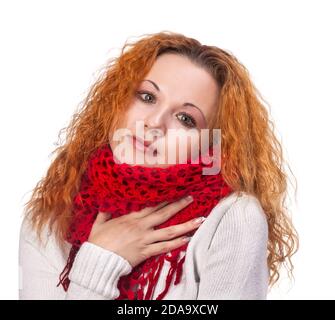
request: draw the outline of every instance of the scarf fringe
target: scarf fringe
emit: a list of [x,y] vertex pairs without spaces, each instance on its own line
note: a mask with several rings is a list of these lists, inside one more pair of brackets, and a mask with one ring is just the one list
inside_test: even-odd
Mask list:
[[73,246],[72,246],[68,257],[67,262],[62,272],[59,277],[59,282],[57,285],[57,287],[61,284],[63,287],[65,291],[67,291],[70,284],[69,274],[71,270],[77,251],[78,253],[79,247]]
[[145,296],[144,300],[150,300],[152,297],[153,290],[157,282],[157,280],[159,276],[164,263],[164,255],[163,255],[159,257],[158,265],[157,263],[154,267],[156,267],[155,268],[152,273],[149,274],[149,280],[147,292]]
[[[130,300],[151,300],[155,286],[156,286],[164,264],[164,260],[170,261],[170,268],[166,277],[165,286],[164,290],[157,296],[156,300],[162,300],[167,293],[171,285],[172,279],[176,272],[176,278],[174,282],[175,285],[179,283],[181,278],[182,273],[182,269],[185,259],[185,254],[178,262],[178,258],[181,251],[175,250],[171,256],[162,255],[156,260],[147,260],[143,267],[143,272],[139,278],[130,280],[130,287],[125,288],[123,285],[120,288],[120,296],[115,300],[122,300],[125,296]],[[134,289],[134,284],[141,284],[137,292],[137,296],[135,296],[135,292],[131,289]],[[147,283],[147,289],[144,295],[144,289],[146,286]],[[147,273],[145,272],[150,271]]]

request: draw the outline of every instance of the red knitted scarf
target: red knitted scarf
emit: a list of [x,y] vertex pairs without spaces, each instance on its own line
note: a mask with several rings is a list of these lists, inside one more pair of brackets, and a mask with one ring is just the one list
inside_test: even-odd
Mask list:
[[[59,278],[58,287],[61,283],[66,292],[70,283],[68,276],[76,255],[82,243],[88,239],[93,224],[98,212],[109,212],[113,218],[127,214],[131,212],[138,211],[148,206],[155,206],[164,201],[173,202],[187,195],[192,195],[194,199],[192,203],[174,215],[170,219],[155,227],[155,229],[162,228],[182,223],[194,218],[202,216],[208,216],[213,208],[221,198],[226,196],[233,191],[223,180],[221,174],[211,175],[204,175],[202,169],[211,166],[203,163],[202,158],[196,163],[174,164],[164,168],[156,167],[148,167],[115,162],[109,142],[93,152],[88,161],[88,166],[81,179],[80,189],[73,198],[73,221],[69,229],[67,240],[72,245],[66,265]],[[130,273],[120,277],[117,286],[121,293],[116,300],[150,300],[165,259],[170,263],[170,268],[167,276],[165,289],[158,295],[157,300],[161,300],[168,291],[173,276],[176,272],[175,285],[180,282],[185,255],[179,260],[182,251],[186,251],[188,243],[185,244],[167,253],[151,257],[134,267]],[[148,282],[146,294],[142,290]],[[191,237],[196,230],[188,233]]]

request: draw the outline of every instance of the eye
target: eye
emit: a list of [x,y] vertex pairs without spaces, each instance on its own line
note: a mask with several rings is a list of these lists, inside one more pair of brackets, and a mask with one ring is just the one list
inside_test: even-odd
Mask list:
[[[180,119],[180,120],[184,126],[191,128],[196,127],[197,124],[194,118],[190,115],[186,113],[179,113],[178,115],[177,113],[177,118]],[[146,91],[136,91],[138,97],[139,95],[139,99],[145,103],[154,103],[155,100],[156,102],[156,97],[153,93]],[[149,98],[142,98],[142,96],[147,97]],[[150,101],[150,97],[154,99]]]
[[196,127],[196,122],[193,117],[185,113],[180,113],[176,116],[184,123],[182,124],[186,126],[187,127],[192,127],[190,128]]
[[145,103],[153,103],[152,100],[149,100],[145,98],[143,100],[142,95],[143,95],[147,97],[154,97],[152,98],[156,99],[155,95],[149,92],[142,91],[138,91],[137,94],[140,98],[140,100],[144,102]]

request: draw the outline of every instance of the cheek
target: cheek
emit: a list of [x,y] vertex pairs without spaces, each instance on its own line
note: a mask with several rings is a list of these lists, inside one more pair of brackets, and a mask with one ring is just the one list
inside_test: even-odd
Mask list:
[[125,113],[124,118],[124,123],[125,127],[129,128],[129,126],[137,120],[138,116],[138,108],[137,110],[136,106],[132,105]]
[[147,108],[144,108],[143,105],[135,100],[134,101],[128,108],[125,112],[124,119],[124,121],[125,127],[130,128],[133,126],[135,129],[135,124],[137,120],[144,120],[142,119],[146,116],[146,112]]
[[191,136],[185,132],[184,134],[179,134],[176,139],[173,135],[165,138],[166,152],[166,159],[169,153],[173,159],[173,154],[176,154],[176,158],[179,163],[184,159],[190,159],[191,157],[195,157],[199,154],[200,146],[200,133],[196,132]]

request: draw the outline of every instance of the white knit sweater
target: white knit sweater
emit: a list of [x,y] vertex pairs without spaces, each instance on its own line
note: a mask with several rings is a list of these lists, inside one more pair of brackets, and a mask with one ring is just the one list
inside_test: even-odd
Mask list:
[[[236,191],[227,197],[220,200],[206,219],[196,231],[188,245],[182,273],[181,281],[178,285],[174,285],[172,280],[169,290],[164,299],[168,300],[187,299],[195,300],[220,299],[267,299],[269,270],[267,264],[267,253],[268,227],[266,218],[258,199],[243,192],[239,197]],[[123,257],[89,242],[84,242],[77,254],[69,276],[71,283],[66,293],[60,284],[58,288],[59,275],[65,266],[70,244],[64,253],[57,245],[53,234],[49,234],[45,228],[43,235],[44,245],[40,244],[35,233],[24,219],[21,225],[19,255],[20,278],[19,299],[61,299],[65,300],[84,299],[88,300],[99,299],[107,300],[116,298],[119,294],[117,283],[120,276],[125,275],[131,272],[131,265]],[[153,294],[153,300],[164,290],[166,277],[170,264],[166,260]]]

